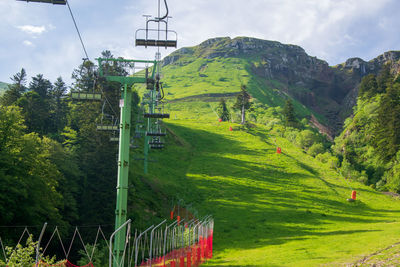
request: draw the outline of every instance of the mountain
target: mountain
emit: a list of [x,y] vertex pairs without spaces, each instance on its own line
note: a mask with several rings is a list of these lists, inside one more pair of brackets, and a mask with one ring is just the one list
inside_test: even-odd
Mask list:
[[282,105],[287,97],[291,98],[296,102],[295,107],[300,116],[312,118],[311,114],[315,115],[322,124],[328,125],[333,132],[337,132],[341,129],[344,119],[349,116],[356,101],[358,86],[362,77],[370,73],[377,73],[383,65],[390,62],[393,66],[393,71],[400,71],[400,52],[396,51],[387,52],[368,62],[358,58],[349,59],[345,63],[330,67],[327,62],[308,55],[300,46],[283,44],[278,42],[246,37],[239,37],[232,39],[228,37],[208,39],[198,46],[181,48],[163,59],[163,64],[166,75],[166,88],[170,88],[167,98],[176,100],[184,97],[205,96],[230,96],[239,90],[241,82],[247,84],[251,95],[263,103],[272,106]]

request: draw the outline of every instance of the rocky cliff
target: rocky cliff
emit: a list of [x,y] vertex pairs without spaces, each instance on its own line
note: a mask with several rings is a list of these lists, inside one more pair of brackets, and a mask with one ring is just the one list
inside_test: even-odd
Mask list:
[[393,51],[387,52],[368,62],[358,58],[348,59],[345,63],[330,67],[327,62],[308,55],[301,46],[282,44],[278,42],[246,37],[240,37],[232,39],[228,37],[223,38],[215,38],[207,40],[195,47],[181,48],[165,58],[163,64],[167,65],[177,63],[186,65],[197,58],[205,58],[211,60],[218,58],[245,58],[248,63],[249,72],[253,75],[266,81],[277,81],[284,86],[279,89],[301,102],[305,106],[326,117],[329,125],[334,130],[339,130],[345,118],[351,114],[352,108],[356,101],[358,86],[363,76],[372,73],[378,73],[384,64],[391,64],[393,71],[400,72],[400,51]]

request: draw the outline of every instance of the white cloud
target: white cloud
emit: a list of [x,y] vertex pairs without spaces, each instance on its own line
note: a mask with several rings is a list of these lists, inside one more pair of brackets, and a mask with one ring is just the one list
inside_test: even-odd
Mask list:
[[[224,36],[234,37],[239,36],[246,36],[298,45],[302,47],[311,55],[326,60],[332,65],[343,62],[348,58],[356,56],[366,59],[371,59],[386,51],[399,49],[400,37],[396,31],[400,26],[400,18],[397,11],[400,7],[400,0],[359,0],[355,1],[345,0],[285,0],[186,0],[183,6],[181,0],[168,0],[171,18],[168,29],[177,30],[179,47],[196,45],[209,38]],[[30,66],[32,74],[41,73],[54,77],[59,73],[68,79],[73,68],[78,66],[84,56],[74,27],[67,9],[61,6],[29,4],[14,0],[0,1],[0,13],[3,23],[0,27],[0,34],[8,37],[0,46],[0,59],[15,63],[15,58],[21,58],[18,67]],[[154,0],[137,0],[133,5],[131,0],[119,0],[123,4],[115,6],[113,1],[95,0],[70,0],[87,51],[92,61],[102,51],[109,48],[115,56],[140,59],[154,59],[155,48],[134,47],[134,34],[136,30],[145,26],[145,19],[142,14],[157,15],[157,5]],[[29,40],[42,49],[33,52],[26,49],[26,53],[20,53],[24,46],[30,45],[23,40]],[[0,80],[7,79],[11,74],[0,68]],[[174,49],[160,49],[163,57],[171,53]],[[46,54],[46,62],[39,61]],[[36,38],[45,34],[47,38]]]
[[34,45],[31,41],[25,40],[24,39],[23,44],[26,46],[34,46]]
[[24,32],[29,34],[32,35],[39,35],[45,32],[46,31],[46,27],[44,26],[39,26],[27,25],[23,25],[21,26],[17,26],[17,28]]

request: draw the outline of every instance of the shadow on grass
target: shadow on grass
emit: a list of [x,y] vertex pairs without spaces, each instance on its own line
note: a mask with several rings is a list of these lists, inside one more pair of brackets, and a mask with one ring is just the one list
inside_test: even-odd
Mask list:
[[[188,161],[184,170],[173,173],[180,182],[184,180],[184,184],[175,184],[176,190],[185,191],[184,197],[193,201],[202,214],[213,214],[216,222],[215,227],[215,248],[219,250],[232,248],[237,249],[249,249],[281,244],[295,240],[304,240],[317,237],[328,236],[339,236],[378,231],[361,229],[357,230],[323,230],[326,225],[340,222],[345,223],[374,223],[387,222],[381,218],[388,213],[396,213],[400,210],[380,210],[372,208],[360,201],[353,205],[347,202],[344,196],[339,193],[348,187],[331,183],[322,178],[319,172],[305,163],[287,154],[283,154],[292,166],[285,167],[273,165],[273,160],[267,162],[267,152],[269,158],[277,157],[271,144],[265,141],[265,146],[251,151],[241,143],[230,138],[204,130],[188,128],[175,124],[169,126],[173,131],[187,142],[191,144],[192,150],[186,152],[196,157],[183,157]],[[311,178],[322,181],[325,186],[317,185],[306,185],[302,180]],[[163,156],[172,164],[169,168],[173,169],[173,161],[179,160],[180,155],[167,154]],[[261,159],[266,158],[266,161],[257,162],[246,160],[246,156]],[[244,155],[238,159],[223,155]],[[267,139],[267,135],[259,133],[258,137]]]

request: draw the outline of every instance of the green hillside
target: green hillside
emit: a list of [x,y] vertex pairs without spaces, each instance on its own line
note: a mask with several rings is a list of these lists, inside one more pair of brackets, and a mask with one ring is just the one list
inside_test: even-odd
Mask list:
[[7,88],[8,86],[8,84],[3,82],[0,82],[0,95],[2,95]]
[[[136,161],[133,174],[149,184],[153,193],[153,213],[168,217],[171,199],[182,199],[202,216],[211,214],[215,217],[214,258],[205,266],[318,266],[325,265],[336,266],[356,263],[364,257],[398,242],[400,204],[399,199],[376,191],[368,186],[346,179],[328,165],[313,157],[284,137],[290,137],[283,128],[272,126],[279,123],[279,108],[272,110],[267,107],[282,106],[287,98],[292,100],[299,118],[308,118],[313,113],[322,122],[328,121],[324,116],[307,107],[293,97],[289,91],[301,92],[308,90],[294,85],[289,86],[278,79],[266,79],[254,74],[254,57],[235,56],[230,58],[220,54],[221,50],[217,44],[207,44],[209,48],[199,47],[187,48],[168,59],[163,70],[164,89],[167,101],[166,107],[172,118],[165,123],[168,130],[167,147],[162,152],[152,151],[151,157],[158,162],[151,164],[150,176],[142,176],[142,165]],[[267,114],[248,113],[248,119],[255,124],[249,128],[230,122],[219,123],[215,112],[219,99],[227,98],[228,107],[232,106],[241,84],[245,83],[259,109]],[[138,189],[130,196],[140,202],[148,197]],[[347,201],[353,189],[357,191],[357,201],[353,203]],[[283,154],[276,154],[276,146],[282,147]],[[229,131],[229,126],[233,127],[235,131]],[[322,102],[328,105],[334,103]]]
[[[212,214],[215,219],[215,249],[214,258],[205,266],[316,266],[329,263],[335,265],[354,262],[366,255],[399,241],[400,223],[398,217],[400,210],[400,203],[391,197],[377,192],[366,186],[356,183],[346,181],[330,168],[311,157],[285,139],[274,134],[264,126],[258,125],[250,129],[242,129],[236,124],[217,122],[211,110],[202,114],[198,113],[196,118],[184,119],[191,116],[191,110],[177,112],[166,125],[169,131],[166,149],[161,152],[153,152],[151,156],[159,161],[151,165],[151,175],[147,178],[155,191],[182,199],[197,209],[200,215]],[[353,189],[358,191],[358,199],[354,204],[346,201]],[[275,143],[282,147],[283,154],[277,154]],[[139,173],[142,167],[136,162],[135,170]],[[234,131],[228,131],[229,126],[233,126]],[[164,210],[165,217],[170,210]]]
[[[228,38],[217,38],[205,42],[195,47],[183,48],[164,59],[163,76],[164,87],[167,100],[175,102],[180,100],[189,101],[197,101],[206,97],[208,102],[217,102],[222,97],[233,99],[235,94],[239,92],[241,84],[246,84],[248,89],[252,96],[260,102],[268,106],[283,106],[285,100],[289,98],[293,101],[297,114],[301,117],[305,117],[309,118],[312,114],[322,122],[326,122],[326,118],[320,113],[315,111],[301,103],[298,99],[287,92],[292,91],[300,95],[302,91],[310,91],[297,85],[290,85],[283,83],[280,79],[266,78],[257,74],[257,68],[265,64],[262,54],[259,50],[236,54],[229,56],[230,51],[229,44],[235,41]],[[263,41],[270,45],[275,45],[280,44],[277,42]],[[275,49],[276,54],[285,49]],[[257,39],[251,39],[251,42],[257,42]],[[246,38],[236,38],[239,40]]]

